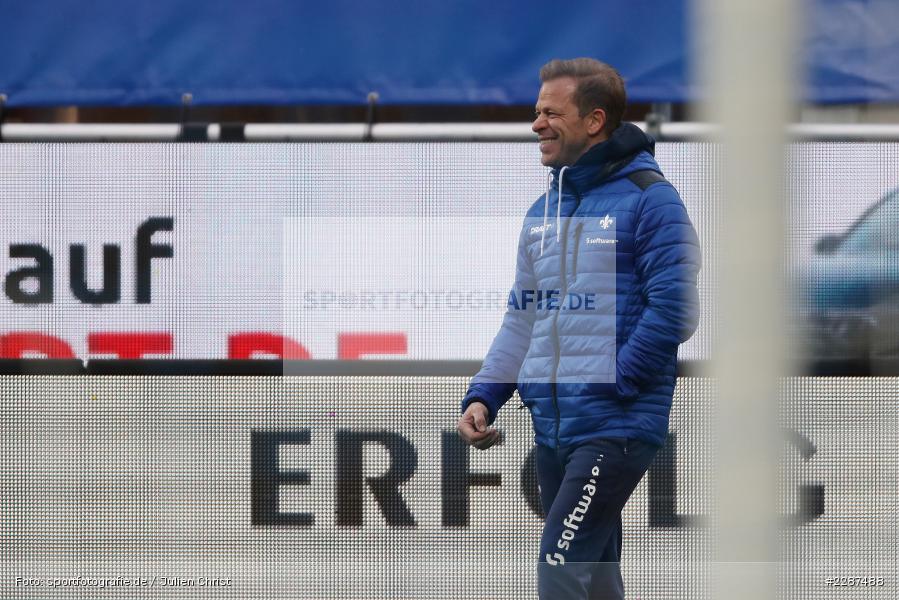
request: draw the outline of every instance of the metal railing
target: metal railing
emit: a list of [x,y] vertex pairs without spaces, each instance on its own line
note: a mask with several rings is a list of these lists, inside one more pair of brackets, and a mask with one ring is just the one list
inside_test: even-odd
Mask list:
[[[481,369],[481,360],[340,360],[224,359],[46,359],[29,358],[25,359],[0,358],[0,376],[19,375],[140,375],[269,376],[295,375],[348,376],[473,376]],[[807,360],[798,362],[802,365],[796,374],[807,377],[899,377],[899,358],[866,359]],[[677,367],[677,377],[710,377],[712,372],[708,360],[680,360]]]
[[[170,142],[181,141],[312,142],[412,142],[534,142],[536,138],[529,123],[479,123],[377,123],[370,126],[364,123],[242,124],[111,124],[65,124],[7,123],[0,126],[0,140],[7,142]],[[838,141],[899,142],[899,124],[843,124],[797,123],[788,126],[788,134],[794,141]],[[652,133],[659,141],[708,141],[717,139],[718,128],[713,124],[694,122],[665,122],[651,128],[644,122],[635,122],[637,126]]]

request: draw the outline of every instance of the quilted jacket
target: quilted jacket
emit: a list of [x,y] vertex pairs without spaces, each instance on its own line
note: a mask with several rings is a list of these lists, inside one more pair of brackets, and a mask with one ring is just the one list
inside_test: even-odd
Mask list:
[[663,177],[653,157],[654,140],[631,123],[620,126],[608,140],[590,148],[573,166],[552,170],[547,191],[528,211],[520,234],[515,279],[502,325],[488,352],[479,373],[473,378],[462,404],[463,412],[473,400],[488,406],[491,422],[516,389],[532,415],[536,443],[556,448],[596,437],[630,437],[660,445],[664,444],[675,383],[677,347],[692,335],[698,323],[699,305],[696,281],[701,259],[698,238],[676,189]]

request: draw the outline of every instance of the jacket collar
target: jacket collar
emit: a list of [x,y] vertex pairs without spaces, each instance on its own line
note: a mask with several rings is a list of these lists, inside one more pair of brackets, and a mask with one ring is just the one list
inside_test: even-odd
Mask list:
[[[616,175],[642,151],[654,154],[655,140],[632,123],[622,123],[607,140],[594,145],[571,166],[565,171],[564,180],[567,189],[569,185],[578,190],[588,189]],[[552,187],[558,190],[559,168],[552,168]]]

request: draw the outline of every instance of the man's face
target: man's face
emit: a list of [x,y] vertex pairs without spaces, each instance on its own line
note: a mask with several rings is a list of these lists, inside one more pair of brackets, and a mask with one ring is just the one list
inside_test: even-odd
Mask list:
[[579,111],[573,100],[576,84],[575,78],[562,77],[544,82],[540,90],[536,106],[536,116],[531,129],[538,134],[542,165],[556,168],[573,165],[588,148],[599,140],[589,135],[596,125],[591,125],[592,115],[579,116]]

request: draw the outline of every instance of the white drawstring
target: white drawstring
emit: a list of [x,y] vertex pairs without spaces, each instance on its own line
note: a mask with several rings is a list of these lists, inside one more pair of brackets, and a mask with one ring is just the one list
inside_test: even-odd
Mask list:
[[551,187],[552,175],[551,170],[547,175],[547,181],[545,197],[543,226],[541,234],[540,254],[542,257],[544,246],[545,235],[548,219],[548,213],[549,199]]
[[561,242],[560,241],[561,217],[560,218],[561,210],[561,205],[563,186],[563,179],[565,170],[569,168],[568,166],[564,166],[560,169],[559,176],[559,186],[557,198],[557,243]]

